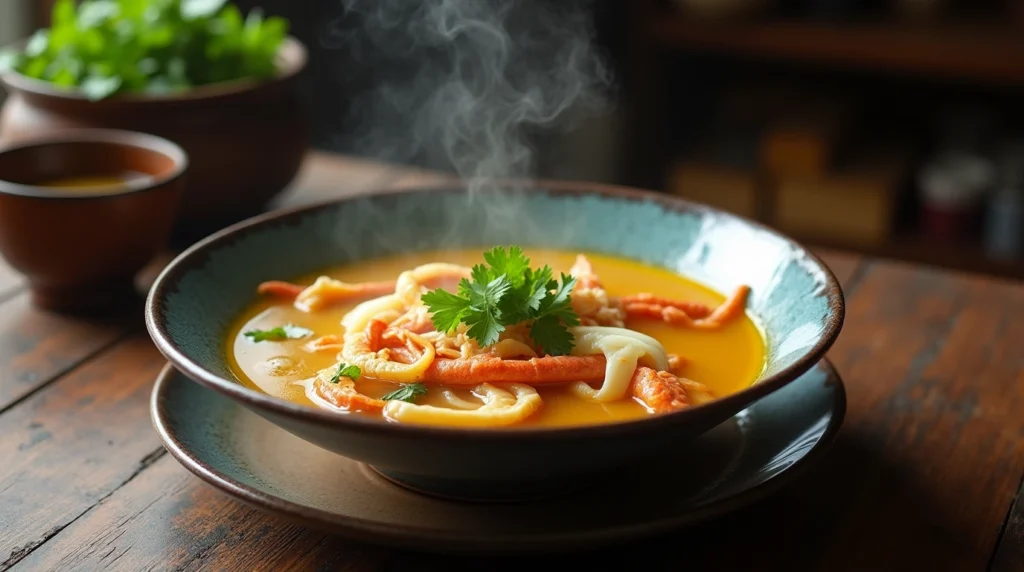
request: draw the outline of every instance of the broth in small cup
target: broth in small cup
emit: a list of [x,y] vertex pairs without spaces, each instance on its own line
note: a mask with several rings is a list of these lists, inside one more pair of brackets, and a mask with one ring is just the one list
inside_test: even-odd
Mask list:
[[9,264],[26,276],[35,305],[58,311],[84,311],[109,309],[138,299],[134,276],[166,246],[181,197],[188,160],[184,151],[172,141],[146,134],[125,131],[77,129],[0,149],[0,251]]
[[147,181],[152,178],[145,173],[130,171],[114,174],[102,174],[59,178],[37,182],[36,186],[78,193],[87,194],[93,193],[104,194],[124,187],[128,184],[137,181]]

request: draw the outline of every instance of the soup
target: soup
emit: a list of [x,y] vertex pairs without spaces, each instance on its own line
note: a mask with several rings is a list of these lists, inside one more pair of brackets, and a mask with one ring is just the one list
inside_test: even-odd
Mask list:
[[149,175],[136,172],[126,172],[112,175],[89,175],[55,178],[33,183],[35,186],[81,193],[103,193],[125,188],[129,184],[137,181],[149,179]]
[[569,426],[617,422],[684,409],[741,390],[756,380],[764,368],[765,341],[745,309],[748,288],[741,286],[727,296],[664,269],[605,255],[498,247],[482,255],[480,250],[427,252],[362,262],[287,282],[270,281],[258,286],[259,299],[237,320],[229,333],[226,350],[238,379],[246,385],[284,399],[345,414],[364,415],[392,422],[474,427]]

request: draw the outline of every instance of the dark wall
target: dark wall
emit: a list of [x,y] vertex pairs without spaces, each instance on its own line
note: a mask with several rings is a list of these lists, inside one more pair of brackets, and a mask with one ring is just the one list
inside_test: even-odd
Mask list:
[[309,52],[309,66],[301,78],[299,88],[313,120],[314,132],[314,145],[318,148],[323,148],[331,133],[340,128],[340,113],[339,104],[345,92],[344,86],[333,80],[331,68],[337,68],[338,64],[329,52],[321,47],[321,39],[328,27],[327,16],[340,4],[335,0],[303,0],[298,2],[291,0],[237,0],[236,3],[245,13],[257,7],[269,15],[283,16],[291,22],[291,34],[301,41]]
[[[349,27],[359,25],[358,18],[351,15],[343,17],[341,0],[236,0],[237,5],[245,11],[258,7],[268,14],[284,16],[291,21],[293,35],[303,42],[309,51],[309,67],[300,82],[300,89],[313,121],[315,148],[359,155],[375,155],[374,151],[361,147],[358,140],[348,136],[352,126],[347,117],[354,99],[365,94],[390,74],[402,74],[403,70],[382,68],[378,65],[363,64],[352,58],[335,39]],[[600,49],[606,52],[613,66],[621,50],[624,33],[621,14],[623,1],[598,1],[594,8],[595,23],[598,29]],[[437,168],[411,157],[408,162]],[[410,0],[411,6],[421,0]],[[557,3],[562,0],[545,0]]]

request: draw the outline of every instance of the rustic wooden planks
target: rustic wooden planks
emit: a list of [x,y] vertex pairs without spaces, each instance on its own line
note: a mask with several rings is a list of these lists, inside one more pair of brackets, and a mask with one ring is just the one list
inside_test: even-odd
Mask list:
[[1022,479],[1021,487],[1018,491],[1017,498],[1008,515],[1000,542],[996,552],[993,556],[993,562],[991,568],[992,572],[1019,572],[1024,570],[1024,479]]
[[38,388],[70,370],[80,362],[109,346],[126,333],[127,327],[120,319],[108,320],[74,318],[48,312],[32,306],[27,292],[22,292],[0,304],[0,413]]
[[1024,316],[1024,289],[1018,284],[889,263],[874,263],[866,272],[848,308],[847,325],[832,354],[848,383],[850,413],[834,458],[844,467],[835,474],[833,494],[844,499],[827,540],[814,546],[830,569],[936,569],[953,570],[984,569],[995,546],[1001,525],[1024,472],[1024,354],[1020,350],[1024,324],[1013,316]]
[[164,361],[150,341],[141,334],[90,361],[0,416],[0,457],[4,462],[0,475],[0,569],[15,563],[112,493],[144,471],[150,463],[164,454],[157,435],[151,428],[148,406],[152,382]]
[[92,570],[112,568],[129,570],[170,569],[272,570],[344,569],[354,572],[377,570],[386,557],[383,551],[347,543],[265,515],[231,499],[202,483],[169,456],[165,456],[103,503],[93,508],[20,563],[14,570],[56,570],[71,567]]
[[137,282],[140,297],[124,308],[96,316],[72,316],[51,312],[34,306],[22,276],[0,260],[0,413],[86,360],[126,337],[132,328],[143,330],[142,297],[162,268],[173,258],[171,253],[157,255],[140,273]]

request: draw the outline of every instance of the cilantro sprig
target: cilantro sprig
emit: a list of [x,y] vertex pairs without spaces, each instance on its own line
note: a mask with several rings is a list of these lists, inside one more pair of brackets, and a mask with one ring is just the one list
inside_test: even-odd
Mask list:
[[13,70],[25,76],[48,82],[60,88],[77,89],[90,100],[99,100],[123,92],[159,94],[177,92],[202,85],[241,79],[266,79],[277,72],[276,56],[289,31],[289,20],[275,16],[265,17],[258,8],[244,15],[238,6],[226,0],[82,0],[55,0],[51,12],[50,27],[38,30],[22,49],[0,51],[0,71]]
[[485,263],[473,266],[470,279],[461,279],[455,294],[439,288],[423,295],[422,299],[432,314],[432,320],[437,330],[451,333],[462,323],[468,326],[467,335],[483,346],[493,345],[507,327],[522,323],[530,323],[530,336],[548,355],[566,355],[573,349],[574,341],[569,328],[579,324],[579,319],[571,305],[571,292],[576,282],[575,277],[562,273],[559,280],[554,279],[552,269],[546,265],[540,268],[531,268],[529,259],[518,246],[503,247],[499,246],[483,253]]
[[361,375],[361,370],[358,366],[346,364],[342,362],[338,364],[337,369],[330,379],[329,381],[335,384],[339,383],[340,379],[344,377],[348,378],[354,381],[358,380]]
[[388,401],[395,400],[413,403],[419,397],[425,395],[428,391],[426,384],[418,383],[403,384],[398,388],[381,397],[381,401]]
[[265,330],[252,330],[246,331],[243,335],[250,338],[253,342],[274,341],[292,339],[301,339],[309,336],[313,334],[312,330],[291,324],[285,324],[285,325]]

